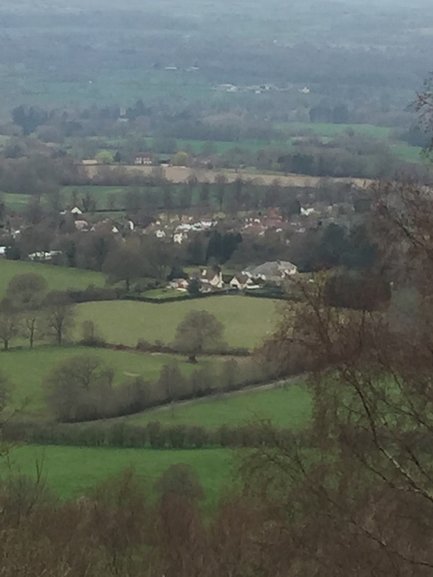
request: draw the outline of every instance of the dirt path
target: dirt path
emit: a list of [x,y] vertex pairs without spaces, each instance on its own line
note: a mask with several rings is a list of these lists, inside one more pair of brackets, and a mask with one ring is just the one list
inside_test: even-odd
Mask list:
[[[271,173],[261,173],[244,170],[231,170],[227,169],[217,170],[200,169],[184,167],[169,166],[162,169],[165,177],[169,181],[176,184],[185,183],[190,177],[194,177],[200,182],[204,182],[215,183],[218,176],[224,175],[228,182],[233,182],[240,177],[244,180],[248,180],[265,185],[270,185],[277,179],[281,186],[294,187],[308,187],[315,188],[325,181],[336,183],[349,183],[361,188],[368,188],[373,182],[372,180],[356,178],[326,178],[295,174]],[[155,170],[155,167],[145,166],[121,166],[120,170],[133,174],[142,175],[151,177]],[[83,167],[89,177],[94,179],[100,167],[91,165]],[[119,170],[119,167],[114,167],[104,166],[103,169],[114,173]]]

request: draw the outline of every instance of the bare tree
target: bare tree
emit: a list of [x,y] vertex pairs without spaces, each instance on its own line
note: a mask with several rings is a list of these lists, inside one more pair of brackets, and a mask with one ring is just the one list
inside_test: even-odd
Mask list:
[[47,327],[48,331],[54,338],[57,344],[60,346],[64,343],[65,338],[70,334],[75,322],[75,311],[72,302],[68,296],[64,293],[56,291],[52,291],[47,296],[45,302],[47,310]]
[[[433,572],[433,465],[429,452],[433,439],[433,293],[431,281],[433,273],[433,199],[428,190],[411,185],[381,185],[373,192],[375,200],[371,234],[377,240],[381,255],[376,265],[392,283],[392,297],[385,309],[344,310],[329,306],[325,299],[324,279],[304,285],[302,302],[287,306],[283,319],[267,350],[268,357],[287,370],[287,357],[296,354],[312,372],[309,384],[312,400],[312,424],[301,436],[285,441],[277,431],[268,428],[268,441],[245,463],[245,478],[253,499],[259,495],[270,521],[287,533],[286,552],[279,561],[296,563],[299,576],[321,572],[338,577],[349,574],[355,566],[357,575],[390,575],[425,576]],[[304,543],[302,550],[289,547],[295,540]],[[279,511],[277,517],[271,512],[273,506]]]
[[0,303],[0,339],[3,343],[4,352],[9,350],[10,342],[13,338],[17,336],[19,328],[18,317],[17,311],[10,300],[5,298]]
[[85,356],[77,356],[68,359],[59,364],[49,375],[46,382],[47,399],[57,418],[62,421],[76,421],[94,418],[106,413],[107,403],[112,402],[112,387],[114,375],[113,370],[107,366],[96,356],[87,355]]
[[28,339],[30,348],[33,348],[36,335],[40,332],[42,332],[43,320],[44,315],[42,310],[44,298],[47,291],[47,284],[45,279],[41,275],[33,273],[27,273],[14,276],[7,287],[7,297],[19,313],[20,321],[20,332]]

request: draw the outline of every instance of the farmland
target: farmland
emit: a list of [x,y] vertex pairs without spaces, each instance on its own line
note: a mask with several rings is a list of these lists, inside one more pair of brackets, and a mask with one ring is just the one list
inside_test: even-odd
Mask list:
[[[277,178],[281,186],[292,187],[318,187],[324,180],[320,177],[303,175],[299,174],[286,174],[279,172],[263,172],[244,169],[234,170],[230,169],[214,170],[205,169],[195,170],[187,167],[177,166],[170,166],[164,169],[164,177],[172,183],[179,184],[187,182],[191,176],[195,176],[198,182],[205,182],[214,183],[218,176],[224,175],[227,182],[233,182],[240,178],[247,179],[253,179],[263,185],[271,185]],[[152,175],[153,167],[145,166],[130,166],[122,168],[127,170],[130,175],[138,175],[149,177]],[[346,177],[348,178],[330,178],[330,182],[347,182],[355,184],[361,187],[367,186],[372,183],[367,179]],[[85,167],[86,175],[91,179],[97,175],[98,167],[92,166]],[[112,179],[116,177],[113,169]]]
[[[20,413],[20,417],[50,418],[44,398],[43,382],[50,371],[58,364],[77,355],[90,355],[98,357],[115,371],[115,383],[126,382],[131,377],[138,375],[153,382],[158,379],[162,366],[173,360],[173,355],[154,355],[123,351],[115,351],[100,349],[89,349],[84,347],[72,346],[70,347],[42,347],[32,350],[13,350],[8,353],[2,353],[0,357],[1,369],[10,380],[13,386],[13,404],[19,408],[24,404],[23,414]],[[182,373],[189,374],[192,370],[192,365],[188,364],[182,357],[177,358]],[[200,364],[208,365],[212,361],[200,360]]]
[[42,275],[46,280],[50,290],[85,289],[90,285],[101,286],[105,285],[105,277],[101,274],[96,272],[42,264],[18,261],[3,260],[0,260],[0,296],[4,296],[8,284],[15,275],[29,273],[34,273]]
[[174,339],[176,328],[190,310],[206,310],[213,314],[224,324],[226,340],[230,347],[252,348],[258,345],[274,328],[277,314],[275,301],[264,299],[235,296],[224,296],[195,300],[160,304],[144,303],[125,301],[85,303],[77,307],[79,321],[92,320],[108,343],[135,346],[140,338],[149,342],[160,341],[168,344]]
[[174,406],[169,410],[165,408],[152,410],[127,418],[125,422],[142,425],[154,421],[158,421],[162,424],[170,426],[181,425],[191,425],[204,426],[211,429],[226,425],[231,427],[258,421],[268,421],[277,426],[295,429],[305,426],[311,415],[311,399],[306,387],[293,383],[284,387],[236,393],[209,400],[183,403]]
[[88,448],[47,446],[25,446],[12,450],[8,462],[4,461],[0,466],[0,473],[7,474],[9,466],[13,474],[23,474],[34,478],[37,463],[42,464],[44,477],[48,486],[63,498],[75,498],[92,489],[97,484],[130,468],[134,469],[150,489],[159,476],[170,466],[179,463],[190,465],[197,473],[204,487],[209,503],[215,502],[224,486],[229,484],[232,479],[232,451],[223,449],[162,451],[156,450],[133,449]]

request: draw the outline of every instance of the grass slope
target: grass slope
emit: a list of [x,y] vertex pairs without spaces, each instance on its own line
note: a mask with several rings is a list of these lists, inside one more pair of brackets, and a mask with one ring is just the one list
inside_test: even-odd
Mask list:
[[197,473],[206,492],[208,503],[214,502],[225,485],[229,484],[233,477],[233,452],[223,449],[201,450],[188,450],[165,451],[136,449],[86,448],[47,446],[23,446],[11,452],[9,463],[0,464],[0,473],[7,474],[9,464],[12,473],[34,477],[37,463],[42,464],[44,477],[49,487],[56,491],[63,498],[77,498],[97,484],[129,468],[133,468],[151,488],[160,475],[170,466],[179,463],[190,465]]
[[[2,370],[10,379],[13,385],[13,400],[15,405],[20,406],[23,401],[27,400],[22,416],[42,417],[50,418],[45,401],[43,383],[48,373],[59,363],[69,358],[79,355],[96,355],[115,370],[115,381],[120,383],[135,375],[140,375],[149,380],[156,380],[159,376],[162,366],[173,360],[173,356],[144,354],[126,351],[115,351],[103,349],[91,349],[83,347],[70,347],[66,348],[50,347],[42,347],[32,350],[13,350],[7,353],[0,353],[0,366]],[[181,357],[176,357],[182,370],[187,374],[193,370],[193,366],[188,363]],[[218,362],[204,359],[201,363],[207,363]]]
[[166,408],[149,411],[128,418],[126,422],[141,425],[154,421],[159,421],[165,425],[193,425],[204,426],[210,429],[219,427],[223,425],[233,426],[240,425],[259,420],[267,420],[278,426],[296,428],[304,426],[311,416],[311,398],[306,388],[300,385],[292,384],[284,388],[252,391],[223,397],[183,404],[170,409]]
[[190,310],[206,310],[215,315],[225,326],[225,338],[231,347],[256,347],[273,330],[276,319],[276,309],[275,302],[271,300],[234,296],[226,296],[171,303],[157,304],[125,301],[85,303],[77,307],[79,321],[90,320],[94,321],[105,339],[111,343],[135,346],[139,338],[152,342],[159,340],[166,343],[171,342],[175,335],[176,327]]
[[18,261],[12,261],[0,259],[0,299],[4,296],[8,284],[15,275],[27,273],[34,273],[42,275],[46,280],[50,290],[84,289],[91,284],[101,286],[105,284],[105,276],[96,272],[84,270],[53,266],[44,264]]

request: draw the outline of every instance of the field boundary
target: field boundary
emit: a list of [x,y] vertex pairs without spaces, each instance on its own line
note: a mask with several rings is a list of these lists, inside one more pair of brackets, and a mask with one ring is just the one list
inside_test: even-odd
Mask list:
[[[155,169],[162,170],[162,179],[175,184],[185,184],[193,177],[200,183],[207,182],[211,184],[216,184],[219,176],[225,176],[227,184],[232,183],[241,178],[247,181],[258,182],[264,186],[271,185],[277,178],[282,186],[301,188],[318,188],[325,180],[333,183],[350,184],[365,189],[369,188],[375,181],[371,179],[351,177],[323,177],[292,173],[276,172],[256,172],[245,170],[224,169],[216,170],[201,168],[191,168],[183,166],[168,166],[163,168],[154,166],[120,165],[116,166],[99,164],[95,165],[82,165],[78,165],[88,179],[90,184],[94,184],[99,177],[98,170],[103,169],[112,182],[111,186],[122,186],[121,180],[125,175],[142,177],[155,180]],[[115,182],[116,171],[119,171],[119,182]]]
[[[125,448],[147,448],[157,450],[187,449],[192,450],[223,448],[255,447],[258,443],[263,445],[275,432],[286,437],[293,434],[292,429],[285,427],[273,427],[269,429],[270,421],[261,419],[232,425],[223,424],[218,427],[209,429],[201,425],[164,425],[156,418],[143,425],[131,423],[126,416],[76,423],[67,423],[28,421],[7,422],[3,432],[5,441],[13,443],[86,447]],[[199,398],[166,403],[154,408],[129,415],[129,417],[149,412],[164,411],[207,401],[211,399],[230,398],[248,393],[270,390],[301,383],[306,374],[300,374],[259,385],[248,386],[240,390],[228,391],[222,394],[214,393]]]

